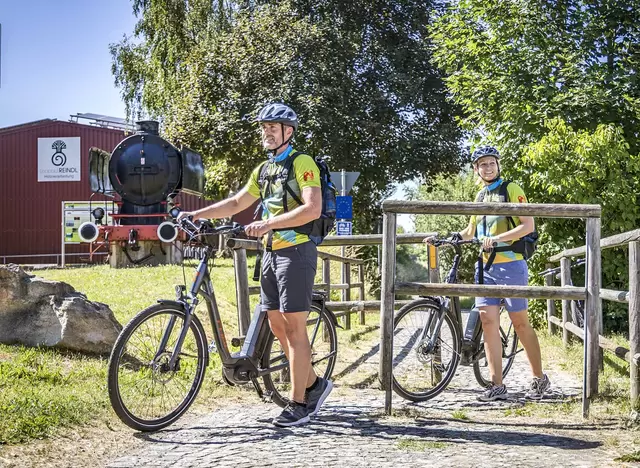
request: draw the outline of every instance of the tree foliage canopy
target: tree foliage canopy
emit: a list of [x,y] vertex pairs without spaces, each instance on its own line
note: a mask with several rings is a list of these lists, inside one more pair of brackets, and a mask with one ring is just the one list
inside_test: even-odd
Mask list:
[[432,66],[428,28],[431,23],[431,4],[422,1],[356,0],[351,2],[310,0],[272,1],[134,0],[134,10],[140,17],[134,36],[112,46],[114,76],[132,110],[145,112],[162,119],[167,136],[200,151],[206,158],[209,196],[221,197],[240,186],[254,166],[265,157],[252,120],[261,106],[270,101],[285,101],[299,113],[302,122],[294,142],[299,149],[328,157],[332,170],[361,171],[361,175],[354,189],[354,210],[361,230],[369,231],[379,213],[379,201],[391,190],[392,183],[458,169],[461,158],[461,131],[455,121],[457,107],[448,101],[440,72]]
[[[475,141],[483,140],[496,144],[503,152],[504,175],[522,185],[531,203],[597,203],[603,207],[602,237],[637,228],[640,223],[640,165],[640,82],[637,77],[640,66],[640,2],[636,0],[587,1],[573,0],[456,0],[437,20],[432,31],[436,62],[447,75],[445,81],[454,99],[463,109],[462,126],[471,132]],[[541,251],[530,262],[533,272],[541,270],[548,255],[586,242],[584,222],[580,220],[539,220],[542,225]],[[628,286],[628,271],[625,251],[603,251],[603,287],[621,290]],[[621,331],[626,328],[626,307],[605,301],[606,324]],[[576,284],[580,284],[580,272],[576,272]]]

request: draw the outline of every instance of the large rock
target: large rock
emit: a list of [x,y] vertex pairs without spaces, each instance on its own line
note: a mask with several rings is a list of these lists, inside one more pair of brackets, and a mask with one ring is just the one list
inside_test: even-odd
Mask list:
[[104,354],[109,353],[122,327],[118,322],[107,305],[87,300],[86,296],[75,291],[73,287],[63,282],[49,281],[28,274],[15,264],[0,265],[0,344],[22,344],[30,346],[49,346],[84,352]]

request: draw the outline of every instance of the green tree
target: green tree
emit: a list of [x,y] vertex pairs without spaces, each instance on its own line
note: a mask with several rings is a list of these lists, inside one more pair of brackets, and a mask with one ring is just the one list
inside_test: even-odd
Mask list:
[[332,170],[357,170],[362,173],[354,189],[355,230],[371,233],[380,214],[380,202],[391,190],[392,184],[416,177],[428,178],[442,171],[456,171],[461,161],[460,130],[454,119],[458,107],[447,101],[441,73],[432,66],[429,33],[431,3],[415,1],[292,1],[188,2],[184,0],[135,0],[134,7],[141,18],[133,36],[112,47],[115,79],[134,112],[142,110],[163,120],[165,135],[202,153],[206,160],[209,196],[221,197],[242,185],[250,170],[264,157],[252,119],[263,103],[279,99],[292,105],[301,116],[301,125],[294,144],[308,152],[327,156]]
[[[473,201],[481,187],[476,184],[476,178],[471,170],[457,175],[437,175],[430,184],[423,184],[412,194],[410,198],[431,201]],[[454,232],[461,232],[469,223],[469,217],[445,215],[415,215],[414,222],[417,232],[437,232],[440,237],[445,237]],[[478,251],[475,247],[465,247],[463,251],[463,258],[459,272],[460,282],[473,283],[474,279],[475,263]],[[451,267],[453,260],[454,253],[451,248],[440,248],[439,256],[441,264],[440,271],[442,281]],[[422,258],[426,260],[426,250]]]
[[[447,75],[445,80],[453,98],[463,108],[462,127],[469,131],[475,141],[492,141],[503,151],[504,175],[522,185],[532,203],[597,203],[603,206],[602,235],[607,236],[637,227],[640,222],[638,199],[640,175],[637,164],[640,147],[640,82],[636,79],[640,62],[640,2],[619,0],[590,2],[571,0],[539,1],[529,0],[461,0],[451,2],[432,29],[435,62]],[[584,222],[579,220],[537,220],[541,233],[540,250],[530,262],[533,271],[540,271],[548,255],[568,247],[584,244]],[[603,286],[622,290],[628,283],[625,252],[603,251]],[[605,302],[605,327],[626,330],[626,310],[618,304]],[[534,310],[542,311],[540,305],[534,305]]]

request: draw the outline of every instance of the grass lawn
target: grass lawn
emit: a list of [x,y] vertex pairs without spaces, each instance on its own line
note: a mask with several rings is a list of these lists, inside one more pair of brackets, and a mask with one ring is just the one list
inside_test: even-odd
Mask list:
[[[59,429],[89,422],[116,420],[107,396],[107,356],[90,356],[46,348],[34,348],[0,345],[0,412],[2,419],[0,426],[0,444],[16,444],[51,436]],[[46,279],[66,282],[93,301],[103,302],[111,308],[119,322],[124,325],[139,311],[153,304],[160,298],[174,299],[174,285],[191,281],[197,263],[191,262],[184,269],[180,266],[167,266],[112,269],[106,265],[60,269],[39,270],[32,273]],[[238,336],[235,283],[232,260],[216,258],[211,269],[214,286],[227,337]],[[219,400],[252,394],[251,386],[240,392],[222,382],[218,354],[213,354],[206,375],[204,384],[196,402],[210,404]],[[350,332],[339,331],[339,348],[343,353],[345,348],[358,346],[353,335],[362,332],[352,319],[355,328]],[[198,306],[198,314],[211,341],[211,328],[203,303]],[[338,262],[332,262],[332,282],[339,282],[340,276]],[[249,257],[250,285],[256,284],[251,280],[255,259]],[[321,282],[321,268],[318,268],[317,282]],[[257,296],[252,296],[252,303],[257,303]],[[330,250],[339,255],[339,248]],[[355,269],[351,280],[356,281]],[[377,318],[369,322],[377,323]]]

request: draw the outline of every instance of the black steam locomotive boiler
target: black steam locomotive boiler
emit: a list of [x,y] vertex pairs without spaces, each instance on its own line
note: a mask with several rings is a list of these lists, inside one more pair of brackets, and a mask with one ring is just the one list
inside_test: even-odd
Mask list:
[[[90,209],[94,222],[83,223],[78,230],[82,241],[109,247],[111,267],[119,267],[143,263],[148,264],[173,263],[180,261],[180,251],[176,252],[173,244],[180,234],[172,222],[167,220],[168,212],[174,205],[174,198],[181,192],[202,197],[205,182],[202,156],[186,147],[178,148],[159,136],[159,124],[155,121],[141,121],[136,124],[137,132],[121,141],[111,153],[94,147],[89,151],[89,179],[92,192]],[[93,201],[96,194],[104,195],[104,200]],[[108,216],[110,223],[104,222]]]

